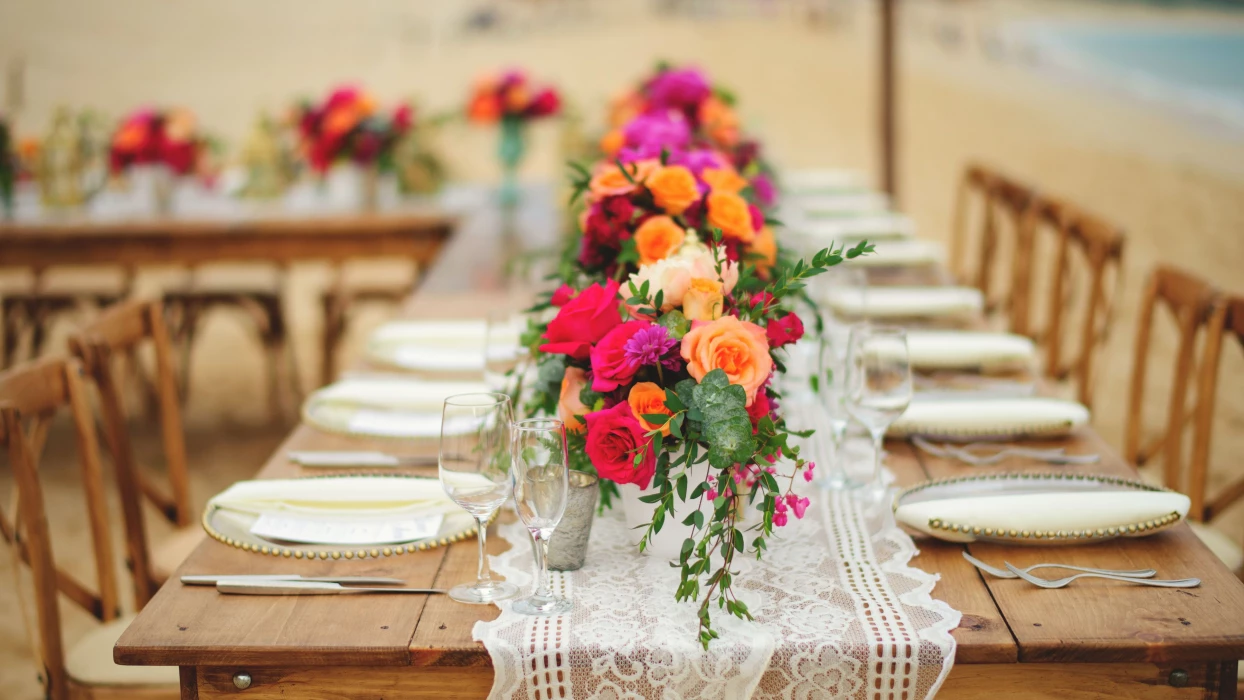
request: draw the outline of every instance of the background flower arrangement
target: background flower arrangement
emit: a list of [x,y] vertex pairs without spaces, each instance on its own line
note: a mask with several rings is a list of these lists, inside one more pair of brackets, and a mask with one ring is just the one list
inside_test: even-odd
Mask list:
[[210,145],[209,140],[199,132],[195,117],[190,111],[179,108],[165,110],[144,108],[136,111],[123,120],[112,136],[109,149],[109,165],[112,173],[119,173],[137,165],[164,165],[176,175],[189,175],[197,170]]
[[365,91],[355,86],[342,86],[335,89],[321,102],[317,104],[305,101],[296,108],[295,115],[301,150],[312,170],[322,174],[336,162],[350,162],[363,166],[373,166],[383,171],[392,170],[394,150],[401,137],[411,129],[414,117],[412,108],[406,104],[397,105],[388,116],[378,109],[375,99]]
[[700,640],[706,646],[717,634],[712,625],[713,606],[741,618],[751,618],[747,607],[732,594],[732,561],[737,554],[761,557],[775,528],[803,515],[809,503],[790,489],[797,477],[810,480],[815,465],[802,459],[778,408],[774,374],[784,371],[780,349],[799,340],[805,329],[790,308],[808,278],[872,250],[869,244],[820,251],[809,261],[779,259],[772,221],[764,219],[751,179],[739,172],[729,155],[710,146],[697,133],[705,120],[691,121],[712,93],[698,72],[665,70],[641,89],[642,106],[618,130],[622,137],[615,157],[590,167],[575,166],[575,198],[585,201],[579,220],[580,235],[571,245],[557,275],[562,285],[536,306],[523,342],[535,350],[538,377],[527,411],[560,416],[568,427],[572,466],[602,476],[606,506],[618,497],[617,485],[631,485],[643,492],[637,499],[651,508],[651,518],[641,526],[640,550],[646,550],[664,528],[686,528],[676,559],[682,575],[675,597],[699,602]]
[[501,203],[506,206],[516,205],[519,197],[517,170],[526,151],[525,127],[530,121],[555,116],[562,110],[561,94],[551,86],[535,86],[526,73],[517,69],[510,69],[496,75],[485,75],[476,80],[467,101],[465,115],[469,121],[484,125],[499,124],[500,130],[497,154],[503,170],[503,181],[500,193]]

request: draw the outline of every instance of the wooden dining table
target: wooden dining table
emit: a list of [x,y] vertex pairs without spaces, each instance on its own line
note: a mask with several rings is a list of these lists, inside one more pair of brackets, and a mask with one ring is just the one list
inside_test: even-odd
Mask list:
[[[932,594],[961,612],[954,665],[938,696],[946,698],[1236,698],[1237,660],[1244,657],[1244,587],[1182,523],[1152,536],[1061,547],[1034,547],[978,543],[966,545],[921,538],[913,565],[941,576]],[[442,595],[373,595],[283,597],[222,595],[209,587],[181,585],[175,575],[155,596],[115,645],[117,664],[180,666],[182,698],[189,700],[228,697],[263,699],[485,698],[493,683],[493,668],[483,644],[471,640],[473,624],[498,616],[496,607],[459,604]],[[476,576],[477,543],[472,539],[424,551],[346,559],[303,560],[246,551],[208,539],[183,564],[177,574],[395,575],[414,587],[447,588]],[[513,302],[514,293],[496,272],[507,254],[488,225],[465,226],[402,314],[408,318],[482,318],[489,309]],[[982,574],[961,557],[965,550],[991,564],[1027,565],[1050,561],[1117,569],[1156,568],[1162,578],[1198,577],[1203,585],[1190,590],[1149,588],[1100,580],[1083,580],[1063,590],[1043,590],[1021,580],[1002,580]],[[394,443],[332,435],[301,425],[256,473],[259,479],[299,477],[325,472],[300,468],[285,457],[289,450],[392,449]],[[901,485],[984,471],[922,453],[906,441],[887,442],[887,465]],[[1138,476],[1092,429],[1082,429],[1069,438],[1041,443],[1073,452],[1101,454],[1099,465],[1057,467],[1062,472]],[[435,454],[436,442],[403,444],[403,453]],[[1002,463],[989,472],[1034,471],[1032,465]],[[488,548],[496,554],[509,546],[499,537],[491,537]],[[414,469],[408,473],[434,475],[434,471]],[[908,272],[887,279],[912,279]]]

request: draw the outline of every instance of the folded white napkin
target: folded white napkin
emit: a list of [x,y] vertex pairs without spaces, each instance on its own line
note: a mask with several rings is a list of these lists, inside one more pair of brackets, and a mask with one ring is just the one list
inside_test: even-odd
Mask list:
[[1035,345],[1029,338],[1015,334],[965,331],[909,330],[907,334],[909,352],[912,368],[927,370],[1026,368],[1031,365],[1035,352]]
[[[208,506],[253,514],[280,512],[320,514],[342,516],[350,514],[369,515],[408,513],[432,514],[457,512],[459,507],[447,496],[438,479],[374,476],[344,476],[331,478],[253,480],[237,482],[210,500]],[[473,475],[485,482],[485,476]]]
[[871,214],[875,215],[887,212],[890,208],[889,198],[882,193],[864,191],[819,195],[812,195],[794,198],[784,203],[784,210],[795,216],[810,220],[857,217]]
[[372,332],[371,341],[416,341],[441,345],[483,345],[486,333],[486,322],[477,318],[467,320],[446,320],[394,321],[383,324]]
[[909,267],[939,264],[943,263],[946,256],[944,244],[939,241],[912,239],[888,239],[875,242],[875,252],[855,259],[850,264],[857,266],[872,267]]
[[871,287],[865,290],[853,289],[833,289],[825,300],[834,312],[851,316],[864,316],[874,318],[946,317],[980,312],[984,305],[983,295],[977,289],[967,287],[932,286],[928,287]]
[[794,235],[827,244],[831,241],[840,242],[862,239],[874,240],[889,238],[911,238],[915,233],[914,222],[907,216],[895,213],[882,213],[829,219],[806,219],[790,223],[789,232]]
[[445,399],[456,394],[488,392],[487,385],[482,382],[446,382],[374,377],[348,379],[334,383],[315,392],[308,400],[323,404],[329,403],[362,408],[387,409],[406,411],[423,411],[440,414]]
[[1050,437],[1064,435],[1088,423],[1090,415],[1086,407],[1076,402],[1044,397],[952,398],[924,397],[917,395],[902,416],[892,424],[887,432],[889,436],[922,435],[952,440],[1001,439],[1029,436]]
[[483,371],[485,365],[484,356],[486,342],[491,346],[517,348],[521,331],[520,325],[516,322],[503,329],[504,337],[488,339],[486,322],[479,320],[445,321],[399,321],[386,324],[373,331],[365,352],[369,360],[413,370],[428,371],[463,372]]
[[780,182],[782,191],[787,195],[818,194],[863,190],[867,188],[866,179],[862,172],[840,169],[802,169],[783,171]]

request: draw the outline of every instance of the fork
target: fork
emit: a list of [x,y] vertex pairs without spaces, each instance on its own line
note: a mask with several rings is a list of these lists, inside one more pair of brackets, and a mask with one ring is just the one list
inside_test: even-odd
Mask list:
[[[1036,569],[1045,568],[1061,568],[1079,572],[1123,576],[1130,578],[1150,578],[1156,575],[1156,569],[1121,570],[1099,569],[1052,563],[1040,563],[1022,569],[1026,574]],[[1008,579],[1016,579],[1018,575],[1007,570],[991,566],[972,556],[966,551],[962,551],[963,557],[977,568],[999,578]]]
[[1081,578],[1101,578],[1126,582],[1147,586],[1173,588],[1190,588],[1197,587],[1201,584],[1201,580],[1197,578],[1166,580],[1139,578],[1097,573],[1082,573],[1058,579],[1048,580],[1037,577],[1015,567],[1008,562],[1004,562],[1005,566],[1019,578],[1039,587],[1047,589],[1056,589],[1065,587],[1074,581]]

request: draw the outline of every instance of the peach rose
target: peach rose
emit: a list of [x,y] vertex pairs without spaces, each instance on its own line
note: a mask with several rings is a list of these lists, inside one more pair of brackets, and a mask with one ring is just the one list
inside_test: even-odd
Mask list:
[[711,96],[701,103],[698,112],[699,121],[712,140],[720,146],[731,147],[738,143],[739,133],[739,120],[732,108],[718,98]]
[[584,369],[573,367],[567,367],[562,381],[559,401],[557,411],[560,418],[569,432],[580,433],[586,430],[586,424],[581,417],[592,411],[580,401],[580,391],[587,385],[587,374]]
[[722,230],[724,238],[737,240],[743,243],[750,243],[754,240],[756,233],[753,227],[751,214],[746,201],[739,195],[727,192],[720,192],[714,191],[707,196],[708,223]]
[[[629,392],[627,401],[635,418],[637,419],[645,432],[658,428],[647,421],[641,416],[656,414],[671,415],[671,411],[665,406],[665,391],[657,384],[650,382],[639,382],[634,385]],[[662,436],[668,436],[670,432],[668,422],[660,427]]]
[[702,171],[701,177],[713,192],[726,192],[737,194],[750,184],[734,168],[727,165],[721,168],[707,168]]
[[[719,248],[716,260],[711,251],[692,237],[688,237],[683,246],[676,254],[647,265],[641,265],[638,271],[630,276],[629,280],[638,289],[648,281],[650,296],[655,297],[658,291],[662,291],[662,313],[683,306],[685,293],[690,289],[693,280],[697,278],[718,279],[717,262],[721,262],[721,280],[723,293],[728,294],[738,281],[739,268],[737,264],[726,259],[724,250]],[[625,299],[630,296],[628,284],[622,284],[619,290],[620,296]]]
[[680,226],[669,216],[654,216],[644,221],[635,231],[634,238],[641,265],[647,265],[666,258],[678,250],[682,245],[686,235],[684,229]]
[[730,383],[742,386],[746,393],[746,405],[750,406],[755,399],[758,390],[768,378],[773,368],[773,362],[769,352],[769,345],[764,328],[750,322],[742,321],[733,316],[724,316],[712,322],[697,324],[682,338],[681,355],[686,362],[689,374],[698,381],[711,371],[720,369],[724,371]]
[[759,271],[766,273],[776,264],[777,256],[777,245],[774,233],[769,226],[764,226],[757,234],[753,241],[747,248],[747,252],[755,256],[751,261]]
[[599,145],[601,151],[611,158],[614,158],[625,144],[625,137],[621,129],[613,129],[604,135],[601,139]]
[[628,169],[625,174],[615,163],[602,163],[598,165],[589,183],[589,187],[593,200],[597,201],[605,197],[628,194],[636,190],[640,183],[644,181],[658,164],[654,159],[622,164]]
[[671,215],[680,215],[701,197],[695,177],[690,170],[683,166],[659,166],[647,180],[646,185],[653,196],[655,203]]
[[683,298],[683,314],[689,321],[712,321],[718,319],[722,313],[724,301],[722,290],[722,283],[716,279],[704,278],[693,278]]

